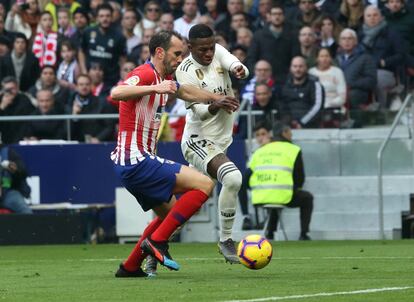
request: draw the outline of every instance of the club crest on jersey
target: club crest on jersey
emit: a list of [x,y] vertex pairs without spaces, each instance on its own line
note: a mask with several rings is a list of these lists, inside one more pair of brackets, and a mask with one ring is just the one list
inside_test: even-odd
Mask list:
[[196,69],[195,72],[197,76],[197,77],[199,80],[203,80],[204,76],[204,75],[201,69]]
[[114,45],[114,40],[113,39],[109,39],[108,42],[108,47],[113,47]]
[[125,81],[126,84],[131,86],[135,86],[139,83],[140,79],[138,76],[133,76],[129,78]]
[[224,71],[222,67],[217,67],[216,70],[218,74],[224,74]]
[[95,40],[97,35],[96,31],[91,31],[90,34],[90,43],[95,43]]

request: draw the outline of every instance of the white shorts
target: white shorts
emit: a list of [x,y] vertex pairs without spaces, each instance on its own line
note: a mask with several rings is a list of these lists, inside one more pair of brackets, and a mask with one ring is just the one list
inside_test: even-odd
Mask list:
[[223,150],[213,142],[207,139],[198,137],[192,140],[192,138],[184,142],[182,142],[181,147],[183,155],[185,159],[189,164],[205,174],[208,175],[207,170],[207,165],[213,158],[219,154],[225,154],[225,150]]

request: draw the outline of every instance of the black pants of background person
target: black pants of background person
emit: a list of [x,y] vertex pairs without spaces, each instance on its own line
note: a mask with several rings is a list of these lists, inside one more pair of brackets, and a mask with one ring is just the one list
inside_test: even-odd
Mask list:
[[[310,239],[307,234],[309,231],[309,226],[311,221],[311,217],[313,209],[313,196],[310,192],[302,190],[296,190],[293,195],[292,201],[285,205],[287,206],[285,207],[294,208],[300,207],[300,215],[301,233],[299,239],[302,240],[308,240]],[[277,210],[273,209],[269,211],[270,219],[267,230],[265,230],[265,234],[266,238],[270,239],[274,239],[274,232],[276,231],[278,222],[278,215]]]

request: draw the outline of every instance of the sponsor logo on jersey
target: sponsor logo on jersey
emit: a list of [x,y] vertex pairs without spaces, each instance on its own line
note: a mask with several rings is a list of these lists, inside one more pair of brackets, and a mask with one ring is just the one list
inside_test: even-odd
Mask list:
[[197,77],[199,80],[203,80],[204,76],[204,75],[201,69],[196,69],[195,72],[197,76]]
[[139,83],[140,79],[138,76],[133,76],[129,78],[125,81],[126,84],[131,86],[135,86]]
[[201,85],[202,89],[203,88],[207,87],[207,84],[203,81]]

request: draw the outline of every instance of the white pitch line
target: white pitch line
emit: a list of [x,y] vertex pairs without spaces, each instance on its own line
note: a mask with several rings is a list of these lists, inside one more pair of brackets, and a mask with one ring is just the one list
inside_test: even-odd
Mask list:
[[[337,256],[333,256],[331,257],[273,257],[272,260],[275,261],[298,260],[316,260],[320,259],[331,260],[407,260],[414,259],[414,256],[374,256],[370,257],[356,256],[343,256],[345,257]],[[73,262],[77,261],[92,262],[102,262],[123,261],[123,258],[86,258],[84,259],[62,259],[62,261]],[[176,260],[191,261],[214,261],[223,260],[223,257],[177,257]],[[20,261],[22,260],[13,260],[1,259],[0,263],[16,263],[23,262],[28,260]],[[56,260],[43,259],[33,259],[32,262],[52,262]],[[61,261],[58,258],[56,261]]]
[[223,301],[226,302],[253,302],[272,301],[276,301],[296,299],[303,299],[317,297],[337,296],[342,295],[347,295],[366,294],[379,292],[394,291],[400,291],[414,288],[413,286],[407,286],[405,287],[390,287],[371,289],[359,290],[343,292],[333,292],[329,293],[325,292],[313,294],[298,295],[286,296],[278,296],[263,298],[252,299],[240,300],[235,300]]

